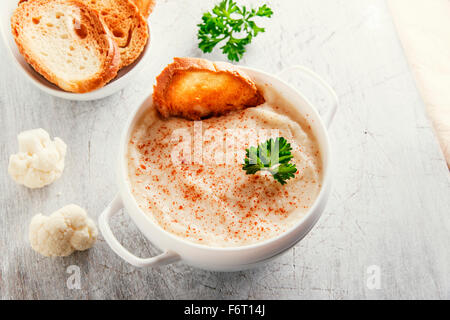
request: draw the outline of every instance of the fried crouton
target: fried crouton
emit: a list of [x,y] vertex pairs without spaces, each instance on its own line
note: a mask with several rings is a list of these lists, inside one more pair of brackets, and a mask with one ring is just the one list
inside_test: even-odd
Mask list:
[[195,58],[174,58],[174,62],[166,67],[158,77],[154,89],[153,100],[156,107],[163,117],[177,116],[192,120],[197,120],[212,116],[219,116],[231,111],[259,105],[265,101],[255,85],[248,75],[235,66],[225,62],[212,62],[207,60]]

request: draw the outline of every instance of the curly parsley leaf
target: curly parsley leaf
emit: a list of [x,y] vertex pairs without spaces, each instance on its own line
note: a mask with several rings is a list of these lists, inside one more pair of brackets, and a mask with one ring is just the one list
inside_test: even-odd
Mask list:
[[280,137],[275,139],[270,139],[260,144],[256,147],[252,146],[246,150],[246,156],[242,167],[246,174],[254,174],[259,171],[267,171],[271,173],[274,179],[283,185],[286,184],[287,180],[294,178],[297,171],[296,165],[289,162],[294,157],[291,153],[292,148],[285,138]]
[[[204,53],[208,53],[212,52],[213,48],[221,42],[226,43],[220,48],[230,61],[239,61],[245,52],[245,48],[260,32],[265,32],[264,28],[258,27],[252,19],[256,17],[272,17],[273,11],[265,4],[257,9],[248,10],[245,6],[240,7],[232,0],[223,0],[209,12],[204,13],[202,17],[202,23],[198,25],[199,29],[198,31],[199,47]],[[243,34],[247,36],[238,37]]]

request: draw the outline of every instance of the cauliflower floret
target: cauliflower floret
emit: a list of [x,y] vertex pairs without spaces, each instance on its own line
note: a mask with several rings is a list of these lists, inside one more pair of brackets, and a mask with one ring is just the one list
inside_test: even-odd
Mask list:
[[70,204],[56,211],[49,216],[45,216],[41,214],[37,214],[32,218],[29,229],[29,237],[32,248],[37,252],[45,256],[67,256],[71,254],[76,250],[81,251],[91,248],[97,239],[98,233],[97,229],[93,220],[89,218],[85,210],[75,204]]
[[22,132],[18,135],[19,149],[19,153],[10,156],[8,171],[12,178],[18,183],[30,188],[40,188],[52,183],[60,177],[64,168],[64,162],[67,146],[60,138],[56,138],[52,141],[48,133],[42,129],[37,129]]

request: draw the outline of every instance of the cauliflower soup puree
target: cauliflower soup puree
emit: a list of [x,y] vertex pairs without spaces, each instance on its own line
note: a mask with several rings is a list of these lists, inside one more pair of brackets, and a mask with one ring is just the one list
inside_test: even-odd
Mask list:
[[[189,241],[214,247],[234,247],[257,243],[276,236],[288,230],[302,218],[313,204],[320,191],[322,178],[322,162],[320,149],[309,123],[308,115],[301,114],[270,88],[264,88],[265,104],[200,121],[192,121],[179,118],[162,119],[154,108],[147,111],[133,128],[128,147],[128,172],[130,189],[139,207],[157,224],[165,230]],[[245,156],[245,149],[265,141],[271,137],[285,137],[292,147],[292,161],[298,169],[296,176],[283,185],[274,180],[270,173],[264,172],[248,175],[242,168]]]

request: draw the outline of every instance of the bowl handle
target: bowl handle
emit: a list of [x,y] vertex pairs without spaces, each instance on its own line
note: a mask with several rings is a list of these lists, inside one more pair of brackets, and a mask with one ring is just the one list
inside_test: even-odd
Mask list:
[[337,110],[339,104],[339,100],[337,95],[333,88],[316,73],[313,71],[303,66],[299,65],[294,65],[284,69],[280,72],[278,74],[279,77],[288,72],[294,70],[300,71],[308,76],[328,92],[333,100],[333,104],[327,114],[323,117],[326,127],[329,128],[333,120]]
[[105,240],[112,250],[123,259],[134,266],[139,267],[159,266],[175,262],[180,260],[180,256],[174,252],[167,251],[155,257],[143,259],[136,256],[131,253],[120,244],[113,234],[109,225],[110,217],[124,207],[119,194],[114,199],[102,213],[99,218],[99,228]]

